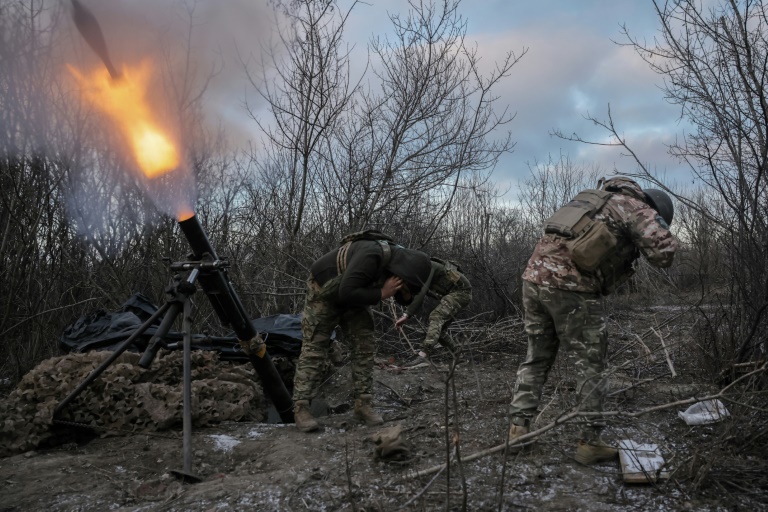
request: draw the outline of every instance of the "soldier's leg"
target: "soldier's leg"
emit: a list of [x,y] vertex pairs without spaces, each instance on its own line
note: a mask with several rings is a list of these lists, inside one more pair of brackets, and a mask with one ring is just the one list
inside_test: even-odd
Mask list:
[[302,320],[302,333],[303,337],[301,353],[298,359],[295,373],[293,397],[294,401],[303,400],[311,400],[315,395],[320,384],[326,364],[331,343],[330,336],[340,319],[340,313],[332,301],[326,300],[329,294],[327,289],[337,283],[329,282],[322,288],[313,280],[309,280]]
[[436,343],[439,343],[452,352],[455,352],[455,347],[448,334],[448,329],[457,314],[471,302],[471,290],[456,289],[443,297],[437,307],[430,313],[429,324],[424,342],[425,348],[433,348]]
[[[577,392],[579,396],[581,410],[587,412],[601,412],[607,384],[603,373],[606,364],[607,346],[607,336],[605,320],[599,295],[560,291],[560,305],[558,313],[560,320],[557,324],[559,337],[576,356]],[[591,417],[586,419],[585,438],[597,437],[604,423],[600,417]]]
[[354,393],[358,396],[364,394],[372,394],[373,368],[375,351],[374,328],[373,316],[369,308],[355,308],[346,311],[342,314],[340,324],[342,328],[350,350],[351,367]]
[[373,369],[375,348],[374,337],[374,326],[372,314],[369,308],[356,308],[345,312],[342,316],[342,327],[351,347],[351,354],[353,386],[355,396],[354,417],[372,426],[383,424],[383,418],[373,409]]
[[445,329],[447,329],[447,323],[450,318],[450,306],[444,302],[447,296],[442,298],[437,306],[431,311],[425,338],[423,342],[423,350],[428,353],[433,350],[441,338]]
[[559,343],[552,318],[548,310],[548,298],[547,289],[523,280],[523,302],[525,313],[524,327],[528,340],[528,346],[526,360],[520,366],[518,370],[514,396],[512,400],[511,409],[512,420],[514,424],[527,426],[537,410],[541,396],[543,385],[554,362],[558,351]]

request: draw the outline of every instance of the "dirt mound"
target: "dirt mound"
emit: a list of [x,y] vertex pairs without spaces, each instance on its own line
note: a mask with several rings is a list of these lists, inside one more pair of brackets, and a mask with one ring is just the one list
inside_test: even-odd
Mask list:
[[[181,384],[183,372],[183,360],[181,351],[161,352],[150,369],[138,367],[139,354],[124,353],[65,408],[59,420],[87,425],[97,430],[114,435],[124,432],[155,431],[167,429],[181,423],[183,410]],[[52,429],[54,408],[109,356],[111,352],[90,352],[82,354],[70,354],[45,360],[25,375],[14,391],[0,401],[0,456],[6,456],[56,442],[56,436],[62,434],[61,429]],[[204,426],[224,421],[263,421],[266,415],[263,393],[249,367],[220,361],[214,352],[193,351],[191,356],[192,370],[192,415],[194,425]]]

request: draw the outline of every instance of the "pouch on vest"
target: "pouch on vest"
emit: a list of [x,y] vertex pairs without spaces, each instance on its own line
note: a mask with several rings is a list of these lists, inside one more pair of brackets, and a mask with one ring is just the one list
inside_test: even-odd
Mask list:
[[583,232],[590,224],[595,213],[606,204],[612,193],[600,190],[591,189],[583,191],[578,194],[568,203],[556,211],[545,223],[545,233],[551,233],[560,235],[567,238],[572,238]]
[[567,204],[559,209],[545,222],[545,233],[556,234],[568,239],[566,245],[570,250],[572,259],[579,269],[588,272],[593,272],[599,268],[601,263],[611,256],[616,249],[617,241],[604,222],[593,220],[594,216],[607,202],[613,193],[600,190],[589,189],[581,192]]
[[598,221],[593,221],[582,234],[571,240],[566,243],[570,250],[573,262],[582,270],[589,272],[593,272],[598,269],[605,259],[609,257],[616,249],[617,241],[615,237],[610,231],[605,223]]

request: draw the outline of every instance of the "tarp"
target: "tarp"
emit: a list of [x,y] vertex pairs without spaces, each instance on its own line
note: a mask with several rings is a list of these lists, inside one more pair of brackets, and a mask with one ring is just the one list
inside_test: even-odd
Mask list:
[[[157,311],[157,307],[144,295],[138,293],[130,297],[116,312],[110,312],[100,309],[81,317],[65,328],[59,340],[63,349],[69,352],[85,352],[95,350],[113,350],[130,336]],[[302,339],[300,314],[278,314],[252,320],[252,324],[264,339],[270,354],[279,354],[295,357],[300,353]],[[247,360],[247,356],[241,351],[236,335],[232,334],[218,337],[201,334],[192,334],[192,350],[216,350],[222,360]],[[161,319],[160,318],[142,334],[130,350],[142,351],[156,331]],[[180,331],[170,330],[163,340],[173,348],[180,348],[183,337]]]

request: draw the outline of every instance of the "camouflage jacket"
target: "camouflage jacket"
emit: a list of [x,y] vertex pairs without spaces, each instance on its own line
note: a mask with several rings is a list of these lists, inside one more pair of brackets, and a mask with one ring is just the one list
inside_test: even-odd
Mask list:
[[463,275],[455,264],[448,262],[445,264],[433,259],[431,263],[432,270],[426,284],[418,294],[413,299],[406,311],[407,316],[413,316],[418,309],[420,309],[426,296],[439,300],[456,289],[472,289],[468,279]]
[[623,178],[614,178],[605,183],[606,190],[612,185],[619,189],[594,216],[595,220],[604,222],[617,240],[617,248],[612,260],[618,262],[609,274],[600,269],[591,273],[581,271],[573,262],[565,238],[555,234],[544,234],[538,242],[522,276],[524,280],[543,286],[573,291],[606,295],[634,274],[634,261],[642,254],[653,266],[666,267],[671,266],[678,243],[659,214],[646,203],[642,190],[634,181]]

